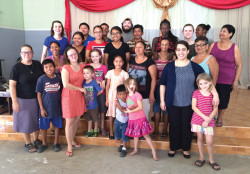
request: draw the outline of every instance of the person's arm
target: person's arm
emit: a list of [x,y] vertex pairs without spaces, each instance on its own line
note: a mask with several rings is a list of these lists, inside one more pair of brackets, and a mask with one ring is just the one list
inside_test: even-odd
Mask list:
[[212,83],[212,87],[211,92],[213,95],[213,104],[214,106],[218,106],[219,104],[219,98],[218,94],[214,85]]
[[130,57],[130,52],[126,52],[126,57],[127,65],[129,63]]
[[164,85],[160,85],[160,105],[161,109],[165,111],[166,109],[165,100],[165,96],[166,86]]
[[120,104],[118,99],[115,100],[116,104],[116,105],[121,112],[125,112],[126,110],[126,108],[122,107]]
[[202,113],[197,107],[197,99],[196,98],[192,98],[192,108],[195,113],[199,116],[203,118],[203,120],[208,122],[209,121],[210,123],[210,118]]
[[13,80],[9,80],[9,83],[10,93],[12,101],[12,105],[13,111],[18,112],[19,112],[19,104],[17,98],[16,91],[16,87],[17,81]]
[[156,43],[158,39],[158,37],[157,37],[153,39],[152,44],[152,53],[153,55],[156,51],[156,46],[155,48],[156,44]]
[[213,43],[209,46],[208,51],[208,53],[210,53],[214,45],[214,43]]
[[203,127],[207,127],[208,125],[216,114],[217,114],[218,110],[218,106],[215,106],[214,105],[213,110],[209,116],[208,118],[210,119],[208,121],[204,121],[202,124]]
[[216,60],[215,57],[211,56],[209,60],[208,59],[208,63],[210,74],[212,78],[212,82],[215,87],[216,85],[216,84],[218,77],[219,69],[219,65]]
[[41,58],[41,63],[42,63],[44,59],[45,59],[47,55],[48,47],[44,45],[43,44],[43,48]]
[[64,68],[63,68],[61,73],[62,81],[64,88],[66,88],[72,90],[80,91],[86,93],[86,89],[83,89],[85,88],[75,86],[69,83],[69,72]]
[[151,78],[151,85],[149,99],[152,104],[155,100],[154,95],[154,93],[156,85],[156,80],[157,72],[156,65],[154,64],[152,65],[148,68],[148,72],[149,71]]
[[41,113],[42,118],[43,117],[46,117],[47,113],[43,106],[42,99],[42,94],[39,92],[37,92],[37,97],[40,109]]
[[107,79],[106,92],[106,104],[107,108],[109,104],[108,100],[108,97],[110,86],[111,79]]
[[90,50],[87,50],[86,48],[85,57],[85,62],[88,63],[90,62],[90,56],[89,53],[90,55]]
[[108,68],[108,60],[109,54],[108,53],[104,53],[104,63]]
[[131,110],[127,108],[128,109],[124,112],[126,113],[133,113],[138,111],[143,110],[142,100],[137,100],[137,102],[138,106],[135,108],[131,109]]
[[238,47],[237,46],[236,44],[235,47],[235,58],[236,72],[234,80],[232,85],[233,89],[237,89],[238,88],[238,84],[239,78],[242,72],[242,56]]

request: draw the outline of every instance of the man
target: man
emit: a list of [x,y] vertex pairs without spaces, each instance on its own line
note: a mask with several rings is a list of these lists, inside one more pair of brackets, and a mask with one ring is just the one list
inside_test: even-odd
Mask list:
[[105,41],[110,43],[113,41],[111,39],[107,37],[107,36],[109,32],[109,25],[107,23],[103,23],[100,25],[103,30],[103,37]]
[[130,18],[126,18],[122,23],[122,29],[123,33],[122,34],[124,42],[126,42],[132,39],[133,39],[133,24],[131,19]]
[[136,56],[134,47],[135,47],[136,42],[141,41],[143,41],[146,45],[146,55],[147,57],[151,57],[152,55],[152,50],[149,42],[143,39],[142,38],[143,33],[144,35],[143,30],[143,26],[139,24],[138,24],[133,27],[133,34],[134,38],[126,43],[129,45],[131,57],[135,57]]
[[84,22],[80,24],[79,27],[79,31],[83,33],[84,37],[84,41],[85,40],[83,45],[86,47],[88,43],[89,42],[95,40],[95,38],[89,35],[89,32],[90,28],[88,24]]

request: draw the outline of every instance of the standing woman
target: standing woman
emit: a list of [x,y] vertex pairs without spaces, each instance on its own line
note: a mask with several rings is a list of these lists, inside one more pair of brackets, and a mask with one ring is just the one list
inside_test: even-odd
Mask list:
[[126,71],[130,56],[130,52],[128,44],[123,42],[122,33],[121,27],[115,26],[111,29],[111,34],[113,41],[105,46],[104,54],[104,58],[105,64],[108,68],[108,70],[114,69],[114,64],[113,64],[115,55],[116,56],[119,55],[122,57],[124,63],[122,69]]
[[[205,25],[206,24],[199,24],[196,28],[196,37],[203,36],[207,37],[206,36],[206,35],[208,31],[211,27],[209,24]],[[208,45],[211,45],[214,41],[210,39],[208,39]]]
[[138,41],[135,45],[135,50],[136,56],[135,58],[131,58],[129,62],[129,67],[128,72],[130,77],[135,78],[138,84],[138,92],[142,95],[143,99],[142,98],[143,109],[145,114],[148,120],[150,109],[150,103],[154,104],[153,103],[155,100],[154,95],[156,84],[156,79],[157,71],[156,66],[152,58],[147,57],[145,56],[146,44],[142,41]]
[[182,32],[184,36],[184,40],[189,44],[189,51],[188,58],[189,60],[194,56],[196,55],[195,48],[195,44],[193,39],[192,38],[192,37],[194,33],[194,28],[192,24],[186,24],[185,26],[184,24],[183,30]]
[[41,62],[45,59],[47,55],[47,50],[48,52],[48,56],[51,56],[52,54],[52,53],[49,48],[51,42],[53,41],[57,41],[60,45],[60,55],[63,55],[65,48],[70,45],[69,44],[68,39],[66,37],[62,37],[64,36],[64,28],[61,22],[56,20],[57,21],[53,21],[52,24],[50,34],[51,32],[51,36],[49,36],[45,39],[42,52],[41,61]]
[[[37,95],[35,91],[38,77],[42,75],[43,73],[42,67],[39,61],[32,60],[33,54],[33,48],[29,45],[22,45],[20,54],[21,56],[21,61],[15,65],[12,69],[9,82],[10,86],[10,92],[13,103],[13,127],[15,132],[19,132],[23,133],[25,143],[24,148],[29,152],[36,152],[36,146],[39,144],[40,140],[38,140],[39,120],[39,108],[37,99]],[[30,133],[33,133],[35,140],[32,145],[31,140]]]
[[218,92],[220,100],[218,115],[216,126],[219,127],[223,126],[223,117],[226,109],[227,109],[230,98],[230,94],[232,90],[232,89],[236,89],[238,88],[239,78],[241,74],[242,70],[242,57],[239,49],[238,46],[231,42],[231,38],[232,38],[235,32],[235,28],[232,25],[228,24],[222,27],[220,32],[219,35],[220,41],[214,43],[209,47],[209,51],[208,52],[215,57],[219,65],[219,70],[218,79],[217,81],[216,88]]
[[74,33],[72,39],[73,37],[73,44],[72,46],[77,50],[81,57],[81,59],[84,63],[85,61],[85,46],[83,45],[84,41],[84,34],[83,36],[82,32],[76,32]]
[[105,41],[103,37],[103,30],[101,26],[98,25],[93,28],[93,30],[95,39],[94,41],[90,41],[87,46],[86,48],[85,59],[86,63],[89,63],[90,61],[90,51],[93,49],[97,49],[101,51],[102,55],[103,58],[104,56],[104,49],[106,45],[108,42]]
[[175,51],[175,47],[176,43],[178,40],[178,38],[172,34],[171,29],[170,22],[168,20],[164,19],[165,20],[161,21],[160,26],[160,30],[162,34],[163,35],[159,37],[155,37],[152,42],[152,52],[153,54],[157,52],[160,52],[161,48],[160,50],[160,43],[162,38],[166,38],[169,39],[170,43],[168,51],[169,53],[173,53]]
[[66,156],[70,157],[73,156],[73,151],[72,146],[76,147],[80,147],[80,144],[75,142],[74,140],[77,130],[81,114],[82,116],[86,110],[85,102],[83,94],[87,91],[82,87],[82,85],[84,80],[83,73],[83,67],[86,65],[81,63],[81,59],[78,52],[77,51],[74,47],[67,47],[64,53],[63,57],[64,65],[61,73],[62,77],[63,86],[62,97],[62,109],[63,117],[64,117],[66,121],[65,132],[68,145],[68,148],[66,152]]

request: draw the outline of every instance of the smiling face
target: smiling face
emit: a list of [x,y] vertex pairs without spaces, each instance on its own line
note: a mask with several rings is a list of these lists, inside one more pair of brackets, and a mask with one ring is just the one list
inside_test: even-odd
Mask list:
[[212,84],[212,83],[203,79],[200,79],[198,84],[199,88],[200,89],[205,91],[209,90],[209,89]]
[[121,69],[124,63],[123,59],[119,56],[115,58],[113,62],[113,63],[115,67],[115,69]]
[[185,39],[189,39],[192,38],[194,31],[192,26],[186,26],[183,28],[183,32],[182,30]]
[[179,60],[183,60],[187,59],[187,54],[188,56],[189,51],[186,46],[182,44],[178,44],[176,48],[176,53],[177,57]]
[[92,62],[96,64],[100,62],[101,56],[97,51],[95,51],[91,53],[91,58]]
[[96,40],[102,40],[103,32],[101,28],[97,27],[94,29],[94,36]]
[[129,93],[134,93],[136,90],[136,83],[134,79],[132,79],[129,81],[128,88]]
[[59,23],[55,22],[53,25],[53,30],[55,35],[61,35],[62,31],[62,25]]
[[79,34],[75,34],[73,37],[73,39],[74,45],[78,46],[82,45],[82,44],[84,40],[83,39]]
[[107,25],[103,25],[101,26],[103,30],[103,36],[107,36],[107,35],[109,31],[109,27]]
[[43,65],[43,69],[46,74],[46,75],[50,77],[54,75],[55,68],[52,63],[48,63],[48,64]]
[[139,42],[139,44],[138,42],[135,46],[135,51],[136,55],[144,55],[145,48],[143,44]]
[[85,25],[81,25],[79,29],[79,31],[83,33],[83,35],[88,35],[89,34],[89,30],[87,26]]
[[58,56],[59,55],[60,47],[57,45],[59,44],[53,43],[50,45],[50,51],[52,52],[53,56]]
[[78,54],[75,49],[69,49],[67,52],[68,60],[69,58],[70,63],[74,63],[78,61]]
[[222,39],[226,39],[227,40],[228,38],[229,40],[232,35],[232,33],[229,33],[227,29],[228,28],[222,28],[219,34],[219,38]]
[[112,40],[115,41],[119,41],[121,38],[122,34],[120,33],[121,32],[115,29],[114,28],[111,32]]
[[195,43],[195,50],[197,54],[202,54],[207,52],[208,48],[208,44],[205,44],[205,42],[201,40]]
[[141,29],[142,28],[135,28],[133,32],[133,35],[136,40],[141,40],[143,33]]
[[206,36],[206,31],[204,30],[203,29],[201,26],[197,26],[196,31],[196,37],[202,36]]
[[20,55],[22,59],[23,62],[26,63],[30,63],[32,60],[33,55],[33,51],[28,47],[22,47],[21,50]]

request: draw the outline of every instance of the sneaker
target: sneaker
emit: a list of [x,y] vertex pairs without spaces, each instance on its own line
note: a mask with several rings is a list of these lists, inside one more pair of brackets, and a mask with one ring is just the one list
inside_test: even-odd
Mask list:
[[122,152],[123,145],[120,145],[118,149],[117,150],[118,152]]
[[57,152],[61,151],[61,148],[60,144],[55,144],[53,148],[54,152]]
[[86,138],[91,137],[93,136],[93,132],[87,132],[87,134],[85,136]]
[[107,136],[107,133],[105,129],[103,128],[101,128],[101,132],[102,136]]
[[125,157],[127,155],[127,151],[126,150],[122,150],[120,154],[120,157]]
[[38,147],[42,145],[42,141],[41,141],[38,139],[32,142],[32,143],[35,148],[40,148]]
[[93,137],[97,137],[98,135],[98,131],[94,131],[92,134]]
[[48,146],[46,145],[40,145],[38,149],[37,150],[38,153],[41,153],[46,150]]

